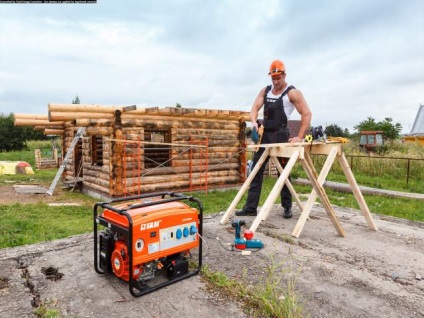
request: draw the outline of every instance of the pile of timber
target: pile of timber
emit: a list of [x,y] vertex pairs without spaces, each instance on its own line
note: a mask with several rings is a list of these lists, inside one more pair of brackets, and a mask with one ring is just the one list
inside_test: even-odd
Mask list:
[[42,153],[40,149],[36,149],[35,152],[35,159],[36,169],[45,169],[58,168],[59,165],[58,152],[56,148],[54,148],[51,157],[42,157]]

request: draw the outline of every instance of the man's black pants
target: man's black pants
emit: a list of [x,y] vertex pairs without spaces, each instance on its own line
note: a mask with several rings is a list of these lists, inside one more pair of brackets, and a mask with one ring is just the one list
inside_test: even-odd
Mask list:
[[[263,176],[266,165],[271,157],[268,156],[263,164],[252,181],[248,191],[248,194],[245,206],[243,207],[243,211],[256,212],[258,207],[260,198],[263,180]],[[262,138],[261,144],[278,143],[287,142],[289,138],[289,134],[287,129],[276,132],[265,132]],[[281,204],[284,209],[290,209],[292,206],[292,196],[287,186],[284,185],[280,194],[281,198]],[[252,169],[255,167],[259,159],[262,155],[266,148],[259,148],[259,150],[255,153],[253,158]],[[284,169],[287,163],[286,158],[281,157],[277,157],[279,161],[282,165]],[[288,180],[291,180],[290,175]]]

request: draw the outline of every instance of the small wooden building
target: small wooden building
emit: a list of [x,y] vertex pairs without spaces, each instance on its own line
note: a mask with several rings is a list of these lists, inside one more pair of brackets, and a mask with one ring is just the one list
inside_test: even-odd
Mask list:
[[78,142],[66,166],[63,176],[63,180],[81,180],[83,191],[92,191],[104,197],[114,197],[158,191],[181,191],[201,189],[211,189],[219,187],[239,184],[245,181],[246,173],[246,152],[245,121],[249,121],[249,113],[240,111],[198,109],[175,107],[160,108],[156,107],[138,109],[134,106],[128,107],[117,107],[94,105],[66,104],[49,104],[48,119],[29,115],[15,115],[15,125],[32,125],[44,130],[46,134],[62,135],[63,155],[67,152],[79,127],[86,127],[84,135]]

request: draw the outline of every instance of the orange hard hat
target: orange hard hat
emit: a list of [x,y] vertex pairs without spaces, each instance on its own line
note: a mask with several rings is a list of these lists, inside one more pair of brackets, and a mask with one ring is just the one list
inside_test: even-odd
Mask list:
[[268,75],[272,76],[280,74],[282,74],[285,72],[285,68],[284,63],[280,60],[275,60],[271,63]]

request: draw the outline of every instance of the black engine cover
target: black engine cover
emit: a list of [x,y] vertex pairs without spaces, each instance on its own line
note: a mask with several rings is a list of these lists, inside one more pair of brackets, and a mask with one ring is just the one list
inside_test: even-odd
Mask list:
[[111,257],[113,250],[114,244],[112,235],[108,232],[102,231],[99,236],[100,242],[100,257],[99,266],[101,270],[105,273],[111,273],[112,271],[111,261]]

